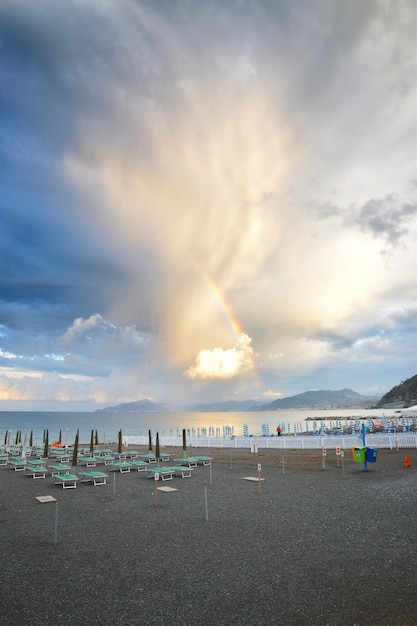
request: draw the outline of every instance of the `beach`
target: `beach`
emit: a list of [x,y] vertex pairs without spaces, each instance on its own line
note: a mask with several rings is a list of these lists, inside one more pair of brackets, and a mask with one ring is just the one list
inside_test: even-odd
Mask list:
[[[2,623],[9,626],[46,624],[135,625],[160,624],[210,626],[294,625],[365,626],[371,625],[410,626],[416,624],[416,518],[417,452],[379,450],[376,463],[368,463],[367,471],[347,453],[343,460],[331,451],[324,460],[319,450],[265,450],[255,456],[248,450],[198,449],[198,454],[213,456],[212,466],[199,466],[192,471],[192,477],[161,482],[146,478],[146,472],[109,473],[106,486],[79,482],[76,489],[63,489],[49,477],[35,480],[6,466],[0,467],[0,512],[2,555],[1,600]],[[171,466],[183,453],[182,449],[168,449]],[[57,502],[40,503],[36,497],[51,495]],[[405,453],[411,458],[411,468],[404,467]],[[157,486],[177,491],[155,491]]]

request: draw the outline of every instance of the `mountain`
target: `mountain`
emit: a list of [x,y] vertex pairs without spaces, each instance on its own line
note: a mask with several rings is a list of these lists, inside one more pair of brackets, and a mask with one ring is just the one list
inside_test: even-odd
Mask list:
[[156,403],[148,399],[144,399],[142,400],[124,403],[115,406],[107,407],[101,409],[97,409],[96,412],[113,413],[137,413],[160,412],[168,412],[171,410],[168,405],[161,403]]
[[361,395],[350,389],[344,389],[336,391],[327,390],[309,391],[297,395],[275,400],[275,401],[260,408],[255,407],[250,410],[262,410],[269,411],[281,409],[293,409],[297,410],[304,409],[330,409],[361,408],[370,408],[375,402],[375,398]]
[[259,401],[249,400],[244,401],[229,401],[210,403],[204,403],[191,406],[184,410],[204,412],[239,412],[251,410],[262,410],[264,403]]
[[278,399],[271,403],[266,404],[260,401],[253,400],[239,401],[222,401],[210,403],[201,403],[193,405],[174,405],[167,403],[156,403],[148,399],[125,403],[96,410],[97,412],[116,413],[125,413],[180,412],[220,412],[269,411],[281,409],[325,409],[366,408],[374,407],[378,399],[361,395],[349,389],[344,389],[337,391],[324,390],[320,391],[309,391],[294,396]]
[[410,378],[402,382],[398,385],[394,387],[382,397],[376,406],[379,408],[386,408],[390,407],[394,408],[393,406],[400,408],[411,406],[417,404],[417,375],[415,375]]

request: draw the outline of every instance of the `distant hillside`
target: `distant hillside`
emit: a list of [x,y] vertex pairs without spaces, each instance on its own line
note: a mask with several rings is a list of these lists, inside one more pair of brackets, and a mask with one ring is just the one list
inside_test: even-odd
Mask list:
[[360,408],[369,408],[374,404],[376,399],[371,397],[363,396],[350,389],[344,389],[335,391],[327,390],[309,391],[296,395],[276,400],[270,404],[264,405],[261,409],[257,408],[251,410],[263,410],[268,411],[282,409],[329,409]]
[[167,412],[170,410],[167,404],[160,403],[156,403],[147,399],[142,400],[119,404],[119,405],[108,407],[101,409],[97,409],[96,413],[97,412],[112,413],[138,413],[161,412]]
[[397,405],[400,407],[408,407],[417,404],[417,375],[414,376],[402,382],[398,385],[394,387],[386,394],[380,400],[377,405],[378,408],[384,408],[388,405]]
[[200,404],[189,407],[185,410],[204,412],[233,412],[253,410],[261,410],[266,403],[252,400],[247,400],[245,401],[230,401]]
[[309,391],[294,396],[278,399],[271,403],[266,404],[256,400],[236,401],[223,401],[208,403],[201,403],[193,405],[172,405],[168,403],[157,403],[147,399],[125,403],[100,409],[96,412],[115,413],[136,413],[188,412],[192,411],[207,412],[268,411],[282,409],[334,409],[357,408],[369,408],[374,407],[379,398],[363,396],[349,389],[343,389],[338,391],[323,390],[319,391]]

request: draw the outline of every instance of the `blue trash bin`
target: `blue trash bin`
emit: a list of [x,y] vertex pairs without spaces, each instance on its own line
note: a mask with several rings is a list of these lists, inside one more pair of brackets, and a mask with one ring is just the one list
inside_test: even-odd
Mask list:
[[369,463],[376,462],[377,458],[377,451],[378,449],[374,447],[367,447],[366,450],[366,462]]

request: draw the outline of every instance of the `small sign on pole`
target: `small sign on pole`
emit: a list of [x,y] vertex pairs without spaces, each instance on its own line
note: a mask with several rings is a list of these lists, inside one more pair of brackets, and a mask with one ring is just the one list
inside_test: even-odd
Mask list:
[[[155,485],[155,506],[158,506],[158,488],[156,484]],[[154,477],[154,481],[157,482],[159,481],[159,472],[155,472]]]
[[341,454],[341,449],[340,447],[336,447],[337,466],[338,468],[339,466],[339,458]]
[[325,460],[327,453],[327,451],[325,447],[323,447],[322,450],[322,469],[324,470],[326,469]]

